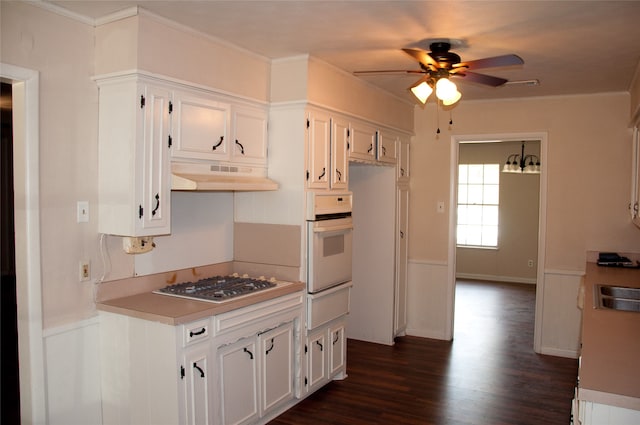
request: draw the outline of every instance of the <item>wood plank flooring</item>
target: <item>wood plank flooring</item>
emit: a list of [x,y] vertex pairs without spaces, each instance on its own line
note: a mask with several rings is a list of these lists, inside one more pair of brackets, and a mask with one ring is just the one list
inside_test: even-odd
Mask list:
[[577,360],[540,355],[533,352],[535,285],[476,282],[458,282],[456,292],[456,314],[454,340],[450,342],[414,337],[397,337],[394,347],[353,340],[348,341],[348,378],[342,381],[334,381],[272,421],[269,425],[313,425],[328,424],[345,425],[378,424],[498,425],[502,424],[533,425],[570,423],[571,401],[577,373]]

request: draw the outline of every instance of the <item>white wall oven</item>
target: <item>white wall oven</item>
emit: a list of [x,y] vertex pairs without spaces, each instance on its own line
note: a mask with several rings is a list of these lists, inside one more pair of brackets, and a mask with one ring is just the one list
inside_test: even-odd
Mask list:
[[351,215],[352,207],[352,196],[350,192],[339,193],[315,192],[309,192],[307,202],[307,318],[307,330],[313,330],[345,315],[349,312],[350,300],[350,290],[352,286],[352,237],[353,227]]
[[350,192],[338,193],[327,193],[309,192],[307,203],[307,257],[308,261],[307,278],[308,292],[314,294],[338,285],[351,281],[352,265],[352,240],[353,226],[351,214],[352,206],[352,196]]

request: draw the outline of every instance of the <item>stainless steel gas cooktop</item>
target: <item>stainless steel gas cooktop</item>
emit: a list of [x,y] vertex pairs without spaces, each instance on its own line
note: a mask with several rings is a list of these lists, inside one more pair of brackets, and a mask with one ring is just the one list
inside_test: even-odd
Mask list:
[[278,282],[273,278],[268,280],[264,278],[251,278],[246,276],[233,275],[229,276],[217,276],[200,280],[196,282],[189,282],[170,285],[152,292],[159,294],[198,300],[219,303],[265,290],[278,286]]

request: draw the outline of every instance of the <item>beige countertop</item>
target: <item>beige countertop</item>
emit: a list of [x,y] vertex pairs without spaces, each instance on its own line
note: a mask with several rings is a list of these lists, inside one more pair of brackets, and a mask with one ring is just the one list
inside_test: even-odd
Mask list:
[[587,263],[585,282],[584,304],[582,330],[582,345],[580,371],[579,399],[640,410],[640,312],[629,312],[594,308],[594,285],[601,284],[634,287],[640,287],[640,269],[632,269],[608,267],[601,267],[594,263]]
[[216,315],[257,303],[304,290],[304,283],[298,282],[287,282],[274,288],[262,291],[246,296],[220,303],[193,300],[147,292],[103,301],[97,303],[98,310],[115,313],[172,325],[177,325]]

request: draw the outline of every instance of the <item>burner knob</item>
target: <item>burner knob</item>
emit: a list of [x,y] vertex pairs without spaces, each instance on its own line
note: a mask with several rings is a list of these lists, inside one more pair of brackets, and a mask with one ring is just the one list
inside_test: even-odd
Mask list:
[[232,276],[235,277],[239,277],[239,275],[236,271],[236,273],[233,273]]
[[249,275],[245,273],[245,275],[244,273],[242,277],[245,278],[249,278]]
[[272,277],[268,280],[271,282],[275,282],[277,281],[275,277]]
[[263,275],[259,277],[258,280],[265,280],[265,275],[264,277]]

